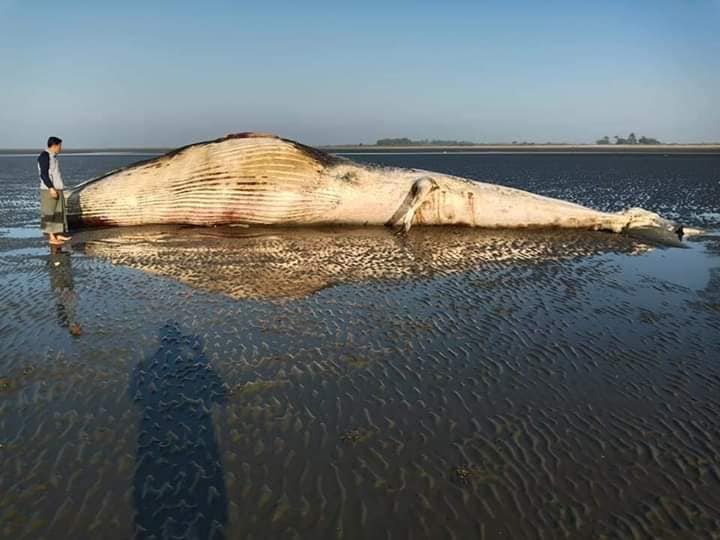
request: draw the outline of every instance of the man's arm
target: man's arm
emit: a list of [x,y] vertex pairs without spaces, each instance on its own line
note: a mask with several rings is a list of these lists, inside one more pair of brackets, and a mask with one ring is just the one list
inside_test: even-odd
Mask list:
[[43,183],[47,188],[52,189],[54,188],[52,181],[50,177],[49,172],[50,158],[48,152],[42,152],[38,158],[39,169],[40,171],[40,176]]

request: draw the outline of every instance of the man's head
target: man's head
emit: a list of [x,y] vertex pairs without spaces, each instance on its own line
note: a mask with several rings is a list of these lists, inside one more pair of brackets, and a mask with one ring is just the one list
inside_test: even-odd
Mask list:
[[59,138],[54,136],[50,136],[47,142],[48,151],[52,152],[56,154],[62,152],[62,140]]

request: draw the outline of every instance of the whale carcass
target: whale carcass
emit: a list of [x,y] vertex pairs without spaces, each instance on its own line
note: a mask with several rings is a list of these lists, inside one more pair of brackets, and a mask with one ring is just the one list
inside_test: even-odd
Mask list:
[[652,212],[636,208],[617,213],[610,213],[504,186],[421,170],[382,167],[356,163],[289,140],[263,134],[241,133],[183,147],[156,158],[127,166],[81,184],[67,194],[68,219],[73,227],[175,224],[208,225],[235,224],[258,225],[388,225],[407,231],[414,225],[459,225],[489,228],[565,228],[599,230],[630,234],[676,244],[683,234],[682,228]]

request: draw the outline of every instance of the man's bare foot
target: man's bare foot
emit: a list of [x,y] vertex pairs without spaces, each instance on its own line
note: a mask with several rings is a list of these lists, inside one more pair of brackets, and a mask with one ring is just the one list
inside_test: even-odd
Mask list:
[[71,335],[77,337],[81,336],[83,332],[81,327],[80,325],[76,323],[72,323],[69,327],[69,331]]

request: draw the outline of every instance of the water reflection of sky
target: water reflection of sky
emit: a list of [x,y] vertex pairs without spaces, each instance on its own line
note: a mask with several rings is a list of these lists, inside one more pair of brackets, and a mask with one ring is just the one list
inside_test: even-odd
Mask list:
[[607,255],[608,258],[616,262],[625,279],[629,282],[637,282],[648,278],[658,280],[697,291],[705,289],[709,283],[712,269],[720,267],[720,257],[708,251],[705,242],[687,242],[687,249],[667,248],[657,248],[642,255],[630,257],[618,255]]
[[0,229],[0,237],[10,238],[17,239],[25,239],[38,238],[42,236],[42,234],[39,227],[5,227]]
[[[414,229],[402,242],[381,230],[350,233],[227,231],[212,229],[151,236],[118,229],[83,249],[83,232],[72,249],[72,288],[58,265],[47,268],[48,250],[37,228],[35,158],[18,158],[15,171],[0,162],[0,181],[8,190],[0,206],[0,265],[0,382],[1,536],[11,538],[180,537],[275,538],[294,530],[303,538],[335,537],[464,538],[483,525],[488,536],[556,538],[559,525],[572,538],[633,536],[625,522],[650,537],[699,538],[716,531],[720,492],[712,467],[720,461],[716,442],[720,273],[720,236],[690,241],[687,249],[649,249],[628,237],[587,232],[493,232]],[[447,169],[610,207],[638,204],[677,209],[678,218],[702,226],[716,222],[717,203],[716,162],[704,159],[477,157],[399,157],[397,164]],[[130,161],[98,156],[64,160],[63,169],[75,182]],[[56,293],[77,292],[77,314],[85,333],[72,338],[63,325],[69,312]],[[639,165],[663,161],[640,175]],[[667,505],[669,493],[683,507]],[[423,500],[433,512],[416,511]]]

